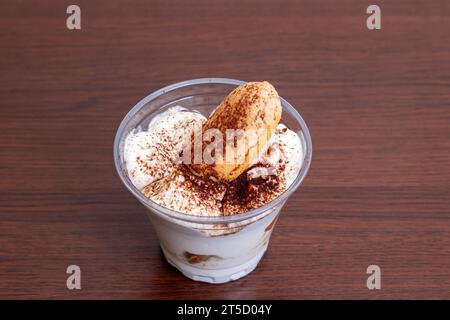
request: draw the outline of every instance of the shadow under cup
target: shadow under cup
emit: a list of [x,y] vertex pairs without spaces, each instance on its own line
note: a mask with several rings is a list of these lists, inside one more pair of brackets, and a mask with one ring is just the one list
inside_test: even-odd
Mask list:
[[181,106],[190,110],[195,110],[207,117],[233,89],[246,82],[236,80],[219,78],[206,78],[180,82],[161,89],[142,99],[124,118],[118,130],[114,143],[114,161],[120,178],[131,193],[144,205],[149,209],[148,214],[158,236],[162,250],[168,262],[174,266],[186,276],[194,280],[212,283],[223,283],[238,279],[250,273],[257,265],[267,248],[270,236],[283,204],[302,182],[310,166],[312,151],[311,137],[304,121],[298,113],[288,102],[281,98],[282,112],[282,123],[298,134],[302,143],[303,153],[302,165],[298,174],[294,181],[283,194],[271,202],[259,208],[244,213],[228,216],[212,217],[191,215],[177,212],[161,206],[144,196],[132,183],[128,176],[124,159],[124,146],[127,135],[137,128],[146,129],[153,117],[174,106]]

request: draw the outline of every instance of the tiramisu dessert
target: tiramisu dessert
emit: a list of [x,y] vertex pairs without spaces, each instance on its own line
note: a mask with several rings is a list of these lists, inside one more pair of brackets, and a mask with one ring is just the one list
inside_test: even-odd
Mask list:
[[[212,283],[223,283],[241,278],[254,270],[267,248],[271,234],[284,203],[299,185],[306,173],[311,159],[311,143],[307,127],[295,109],[286,101],[280,98],[272,85],[267,82],[244,82],[231,79],[208,78],[191,80],[171,85],[157,91],[144,98],[130,111],[122,122],[116,136],[114,151],[116,165],[120,177],[130,191],[149,209],[148,214],[156,232],[165,258],[186,276],[194,280]],[[280,123],[281,119],[290,124],[291,130],[284,124]]]
[[303,152],[299,136],[280,122],[282,110],[279,97],[273,86],[267,82],[251,82],[242,85],[233,90],[212,113],[208,118],[198,112],[186,109],[181,106],[172,107],[153,118],[147,128],[137,129],[129,133],[125,141],[124,158],[128,175],[134,186],[150,199],[163,207],[189,215],[206,216],[226,216],[238,214],[260,207],[273,200],[285,191],[296,177],[302,164]]

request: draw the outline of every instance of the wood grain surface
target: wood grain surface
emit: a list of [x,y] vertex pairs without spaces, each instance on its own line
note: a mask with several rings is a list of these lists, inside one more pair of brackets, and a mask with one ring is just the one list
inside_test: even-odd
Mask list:
[[[366,28],[366,8],[372,1],[296,1],[205,1],[97,1],[77,0],[82,12],[82,31],[69,31],[66,27],[66,8],[72,1],[0,1],[0,298],[201,299],[383,299],[450,298],[450,1],[376,1],[382,12],[382,30],[370,31]],[[200,77],[223,77],[247,80],[268,80],[300,111],[309,126],[313,140],[313,161],[308,177],[286,205],[274,231],[268,251],[261,264],[251,275],[232,283],[217,286],[189,281],[166,263],[144,209],[124,187],[115,172],[112,155],[113,138],[120,121],[139,99],[167,84]],[[66,290],[66,268],[75,263],[82,269],[82,291]],[[366,289],[366,268],[375,263],[382,269],[382,290]]]

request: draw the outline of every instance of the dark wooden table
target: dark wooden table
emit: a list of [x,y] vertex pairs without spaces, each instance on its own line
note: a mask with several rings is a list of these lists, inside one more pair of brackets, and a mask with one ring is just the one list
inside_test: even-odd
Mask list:
[[[69,31],[66,27],[66,1],[23,1],[5,0],[0,6],[0,298],[52,298],[223,299],[434,298],[450,298],[450,3],[446,1],[376,1],[382,12],[382,30],[369,31],[366,26],[368,1],[208,1],[96,1],[78,0],[82,13],[82,31]],[[311,130],[314,148],[312,168],[300,190],[289,200],[276,227],[267,254],[255,272],[238,282],[217,286],[187,280],[165,262],[144,209],[124,187],[116,175],[112,157],[113,137],[123,117],[140,98],[170,83],[201,77],[223,77],[247,80],[268,80],[302,113]],[[382,290],[366,289],[366,268],[373,263],[382,267]],[[82,269],[82,290],[66,290],[66,268],[73,263]]]

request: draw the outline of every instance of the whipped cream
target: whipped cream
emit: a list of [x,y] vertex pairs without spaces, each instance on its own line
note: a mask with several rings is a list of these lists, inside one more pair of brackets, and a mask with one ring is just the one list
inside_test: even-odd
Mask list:
[[128,134],[125,142],[124,157],[126,163],[128,174],[134,186],[140,190],[152,183],[170,175],[174,170],[173,160],[183,149],[185,143],[194,130],[201,130],[202,124],[207,120],[204,116],[196,112],[191,112],[182,107],[176,106],[154,117],[144,132],[141,127]]
[[278,125],[274,133],[257,159],[253,161],[249,169],[234,181],[230,183],[225,183],[208,179],[203,179],[193,174],[185,165],[173,161],[182,151],[194,132],[201,130],[203,123],[208,119],[199,113],[177,106],[169,109],[156,116],[145,130],[139,128],[128,134],[125,143],[124,156],[129,177],[133,184],[146,196],[160,205],[179,212],[196,215],[215,216],[235,214],[251,210],[271,201],[282,193],[292,184],[300,169],[303,157],[303,151],[299,136],[282,124]]
[[[296,177],[302,164],[303,152],[301,142],[299,137],[296,133],[289,129],[283,124],[278,124],[274,133],[268,142],[267,146],[263,150],[259,157],[251,164],[251,168],[247,172],[248,179],[255,179],[259,177],[265,178],[270,175],[277,174],[283,174],[287,189],[292,184]],[[268,165],[266,167],[260,165]]]

